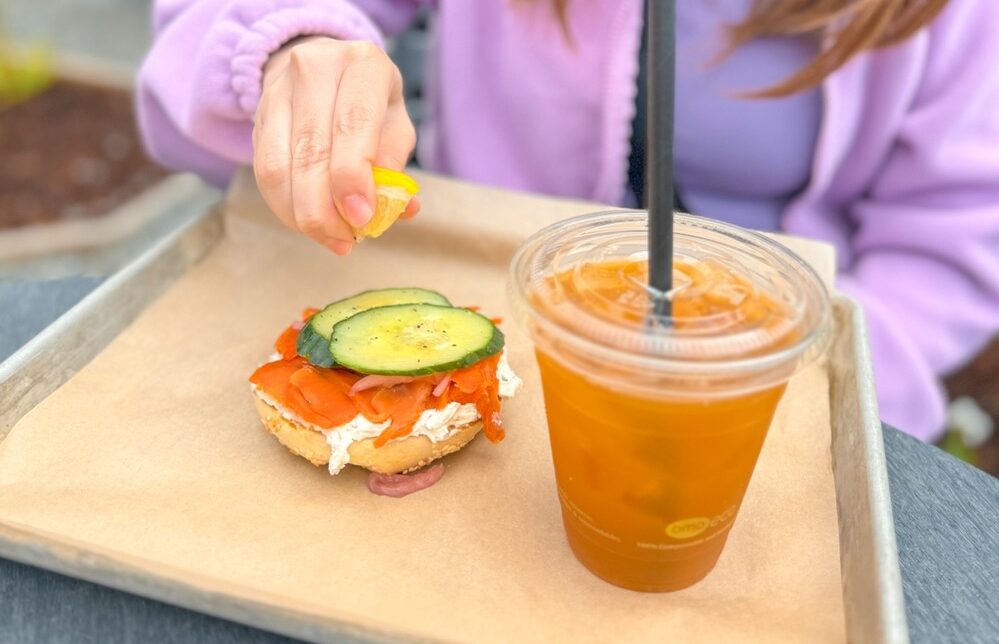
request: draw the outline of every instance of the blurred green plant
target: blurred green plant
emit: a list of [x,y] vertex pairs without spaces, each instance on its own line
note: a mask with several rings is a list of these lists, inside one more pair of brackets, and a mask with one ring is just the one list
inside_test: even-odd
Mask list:
[[968,463],[972,465],[976,465],[977,458],[976,451],[967,445],[960,431],[949,430],[938,444],[941,449],[958,459]]
[[54,81],[54,69],[52,52],[47,46],[39,45],[23,48],[17,48],[5,42],[0,33],[0,109],[28,100],[48,88]]

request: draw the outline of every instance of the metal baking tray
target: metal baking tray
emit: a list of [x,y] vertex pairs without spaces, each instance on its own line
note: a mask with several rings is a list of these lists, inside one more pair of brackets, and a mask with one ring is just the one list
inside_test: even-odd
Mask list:
[[[829,359],[832,430],[832,460],[837,499],[841,566],[847,640],[903,644],[909,641],[880,421],[863,314],[856,302],[844,296],[835,296],[837,334]],[[115,274],[0,366],[0,442],[20,418],[89,362],[170,285],[213,248],[223,234],[222,209],[217,208],[203,213],[167,236]],[[359,630],[348,624],[319,623],[306,615],[197,588],[174,580],[148,575],[126,563],[0,522],[0,556],[13,560],[286,635],[313,640],[361,641],[384,640],[384,634]]]

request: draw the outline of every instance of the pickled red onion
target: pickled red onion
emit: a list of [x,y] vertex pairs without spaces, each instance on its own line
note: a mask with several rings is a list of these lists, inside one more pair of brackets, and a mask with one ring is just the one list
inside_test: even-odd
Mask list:
[[352,387],[350,391],[350,395],[355,395],[360,392],[377,387],[390,387],[411,382],[416,378],[405,376],[367,375],[356,382]]
[[452,377],[450,372],[447,372],[436,386],[432,392],[433,396],[438,397],[442,396],[446,391],[451,381]]
[[411,474],[383,474],[372,472],[368,475],[367,485],[370,491],[374,494],[399,498],[430,487],[440,480],[444,473],[444,465],[438,462],[432,466]]

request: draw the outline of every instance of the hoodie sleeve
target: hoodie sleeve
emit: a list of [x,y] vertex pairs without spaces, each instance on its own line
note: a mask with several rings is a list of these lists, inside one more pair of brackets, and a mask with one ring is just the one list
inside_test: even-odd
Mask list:
[[431,0],[157,0],[153,10],[154,42],[138,74],[136,97],[139,125],[150,156],[168,168],[196,172],[215,185],[224,185],[238,164],[249,162],[252,156],[251,136],[254,113],[261,94],[262,70],[270,55],[291,39],[306,35],[324,35],[339,39],[366,40],[382,45],[385,33],[391,35],[404,29],[422,6],[431,4]]
[[966,362],[999,328],[999,73],[999,41],[993,30],[999,23],[999,3],[965,2],[952,4],[932,25],[923,81],[875,185],[850,211],[857,228],[852,242],[854,258],[850,271],[839,280],[841,289],[859,299],[867,313],[882,416],[888,422],[924,440],[934,438],[944,425],[945,401],[939,377]]

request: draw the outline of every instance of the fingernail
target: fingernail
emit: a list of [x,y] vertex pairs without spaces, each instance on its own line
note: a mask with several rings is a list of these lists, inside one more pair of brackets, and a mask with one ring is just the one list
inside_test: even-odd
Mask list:
[[352,251],[354,244],[348,241],[335,240],[327,243],[327,248],[337,255],[344,256],[348,254]]
[[413,196],[407,206],[403,216],[406,218],[410,218],[415,216],[419,213],[421,206],[418,196]]
[[355,227],[361,227],[367,224],[371,219],[374,213],[367,199],[360,195],[351,195],[344,199],[345,218],[349,224]]

